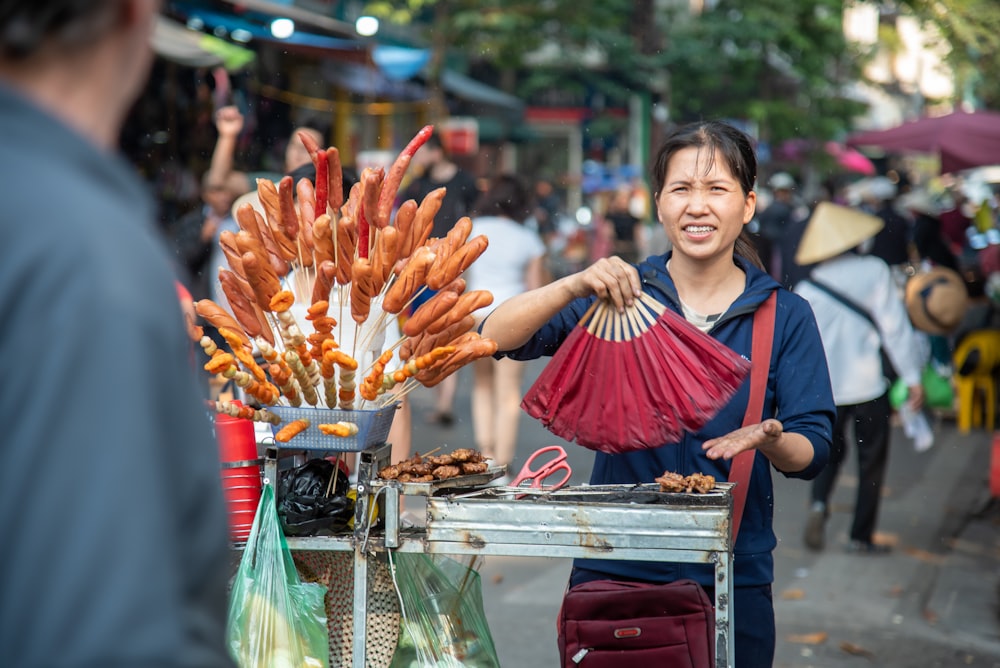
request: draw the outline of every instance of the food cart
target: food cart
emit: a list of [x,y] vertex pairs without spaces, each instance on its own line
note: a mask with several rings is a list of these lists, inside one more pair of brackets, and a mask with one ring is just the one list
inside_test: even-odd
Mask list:
[[[333,146],[324,150],[300,134],[316,170],[316,179],[258,180],[257,207],[248,202],[233,207],[240,231],[219,237],[230,268],[218,272],[229,310],[207,299],[196,302],[196,312],[225,338],[226,348],[197,333],[194,337],[209,359],[203,368],[231,380],[259,409],[219,400],[216,412],[273,425],[275,442],[264,449],[264,478],[277,489],[280,475],[297,453],[360,452],[353,530],[335,535],[287,538],[291,551],[340,552],[354,555],[352,666],[365,667],[371,558],[395,553],[532,556],[712,563],[715,569],[716,666],[731,666],[733,654],[730,619],[732,595],[732,486],[723,483],[707,494],[664,493],[652,485],[573,487],[548,492],[492,487],[488,484],[505,472],[499,468],[420,483],[381,479],[378,472],[391,463],[388,433],[396,403],[417,385],[432,387],[469,362],[496,354],[498,344],[474,331],[474,313],[492,303],[493,295],[487,290],[467,290],[462,275],[488,247],[485,235],[471,237],[472,220],[461,217],[443,238],[430,238],[445,188],[394,207],[409,161],[434,130],[426,125],[387,169],[365,169],[348,193],[344,193],[338,152]],[[400,497],[426,497],[426,525],[418,529],[400,527]],[[437,294],[413,309],[403,324],[397,322],[426,288]],[[632,503],[633,495],[655,496],[654,502]]]
[[[366,613],[368,606],[368,563],[370,558],[387,551],[438,554],[612,559],[712,563],[715,569],[715,665],[720,668],[732,666],[733,638],[730,632],[732,598],[730,520],[732,512],[732,484],[723,482],[706,494],[662,493],[657,485],[616,486],[575,486],[553,491],[493,487],[486,485],[503,470],[427,483],[410,483],[378,479],[377,472],[389,463],[389,444],[380,444],[360,451],[354,532],[340,535],[288,538],[290,550],[353,552],[354,562],[352,666],[365,667]],[[400,498],[404,496],[426,496],[427,515],[425,528],[403,528],[400,523]],[[276,480],[282,459],[293,452],[271,446],[265,450],[264,476],[267,481]]]

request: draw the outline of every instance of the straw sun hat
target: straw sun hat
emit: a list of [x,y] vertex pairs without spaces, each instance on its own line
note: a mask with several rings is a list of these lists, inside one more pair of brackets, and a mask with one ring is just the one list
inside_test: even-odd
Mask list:
[[932,334],[942,335],[953,331],[961,322],[966,311],[968,303],[968,293],[962,278],[953,270],[943,267],[934,267],[927,271],[915,275],[907,281],[905,289],[905,303],[911,322],[916,329]]
[[879,218],[851,208],[827,202],[821,202],[816,207],[806,227],[795,256],[795,262],[800,265],[810,265],[836,256],[857,246],[864,241],[872,237],[882,229],[884,222]]

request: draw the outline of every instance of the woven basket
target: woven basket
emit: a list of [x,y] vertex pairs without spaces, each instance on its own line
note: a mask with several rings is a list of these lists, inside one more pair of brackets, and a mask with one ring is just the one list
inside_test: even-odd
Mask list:
[[[331,666],[352,666],[354,607],[354,554],[349,552],[295,550],[292,554],[299,574],[303,581],[320,583],[328,588],[325,600],[329,634]],[[399,640],[400,617],[398,599],[388,566],[380,559],[368,559],[368,598],[367,602],[365,662],[366,668],[389,668]]]

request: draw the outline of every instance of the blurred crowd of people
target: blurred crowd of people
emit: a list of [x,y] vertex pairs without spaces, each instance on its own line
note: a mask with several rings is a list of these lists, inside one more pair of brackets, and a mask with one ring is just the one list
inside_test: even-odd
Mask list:
[[[825,341],[839,417],[830,466],[813,486],[811,516],[803,538],[810,549],[823,549],[828,500],[849,447],[855,449],[861,480],[851,543],[858,551],[875,552],[882,548],[874,540],[879,492],[887,463],[891,416],[901,406],[889,404],[889,387],[901,383],[909,412],[921,416],[924,369],[933,364],[938,376],[951,378],[957,349],[967,335],[993,326],[1000,296],[1000,235],[995,194],[989,189],[970,189],[959,182],[916,187],[893,175],[861,178],[837,187],[806,188],[789,172],[777,171],[758,184],[758,207],[748,227],[765,271],[787,289],[803,294],[813,306]],[[651,206],[652,194],[636,169],[600,170],[601,178],[586,187],[584,208],[570,213],[552,181],[523,179],[506,173],[492,179],[478,179],[455,162],[436,133],[416,155],[399,201],[421,199],[438,187],[448,190],[432,236],[442,236],[456,219],[470,215],[478,232],[488,233],[492,242],[479,270],[468,275],[476,289],[490,289],[501,300],[583,269],[601,258],[616,256],[632,264],[670,250]],[[236,227],[231,212],[235,199],[252,191],[255,177],[281,174],[236,172],[233,161],[244,129],[243,118],[233,106],[216,112],[217,144],[201,183],[202,206],[166,226],[195,299],[212,297],[221,302],[212,278],[222,258],[218,252],[220,232]],[[472,414],[455,415],[456,376],[433,390],[432,409],[421,420],[446,430],[458,419],[472,419],[477,447],[500,465],[513,463],[523,376],[522,362],[486,360],[473,366]],[[300,177],[311,164],[297,133],[306,132],[322,146],[324,134],[306,126],[291,132],[284,154],[284,173]],[[928,296],[937,283],[928,281],[907,300],[906,285],[931,270],[949,272],[937,293],[962,289],[961,301]],[[823,204],[834,205],[845,221],[831,227],[816,217]],[[407,412],[406,435],[394,434],[400,445],[397,458],[408,454],[411,424]],[[823,228],[822,254],[809,253],[819,228]],[[851,236],[852,220],[865,232]],[[348,168],[345,184],[358,177]],[[412,309],[434,294],[429,291]]]

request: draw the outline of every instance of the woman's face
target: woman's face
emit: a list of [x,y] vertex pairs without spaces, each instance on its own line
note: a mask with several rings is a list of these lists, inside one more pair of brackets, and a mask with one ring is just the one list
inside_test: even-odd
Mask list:
[[722,158],[698,147],[689,147],[680,150],[672,156],[668,164],[663,186],[657,197],[658,217],[672,243],[674,252],[698,260],[710,260],[722,255],[731,256],[736,239],[745,225],[753,218],[756,199],[754,191],[744,196],[738,180],[732,174]]

